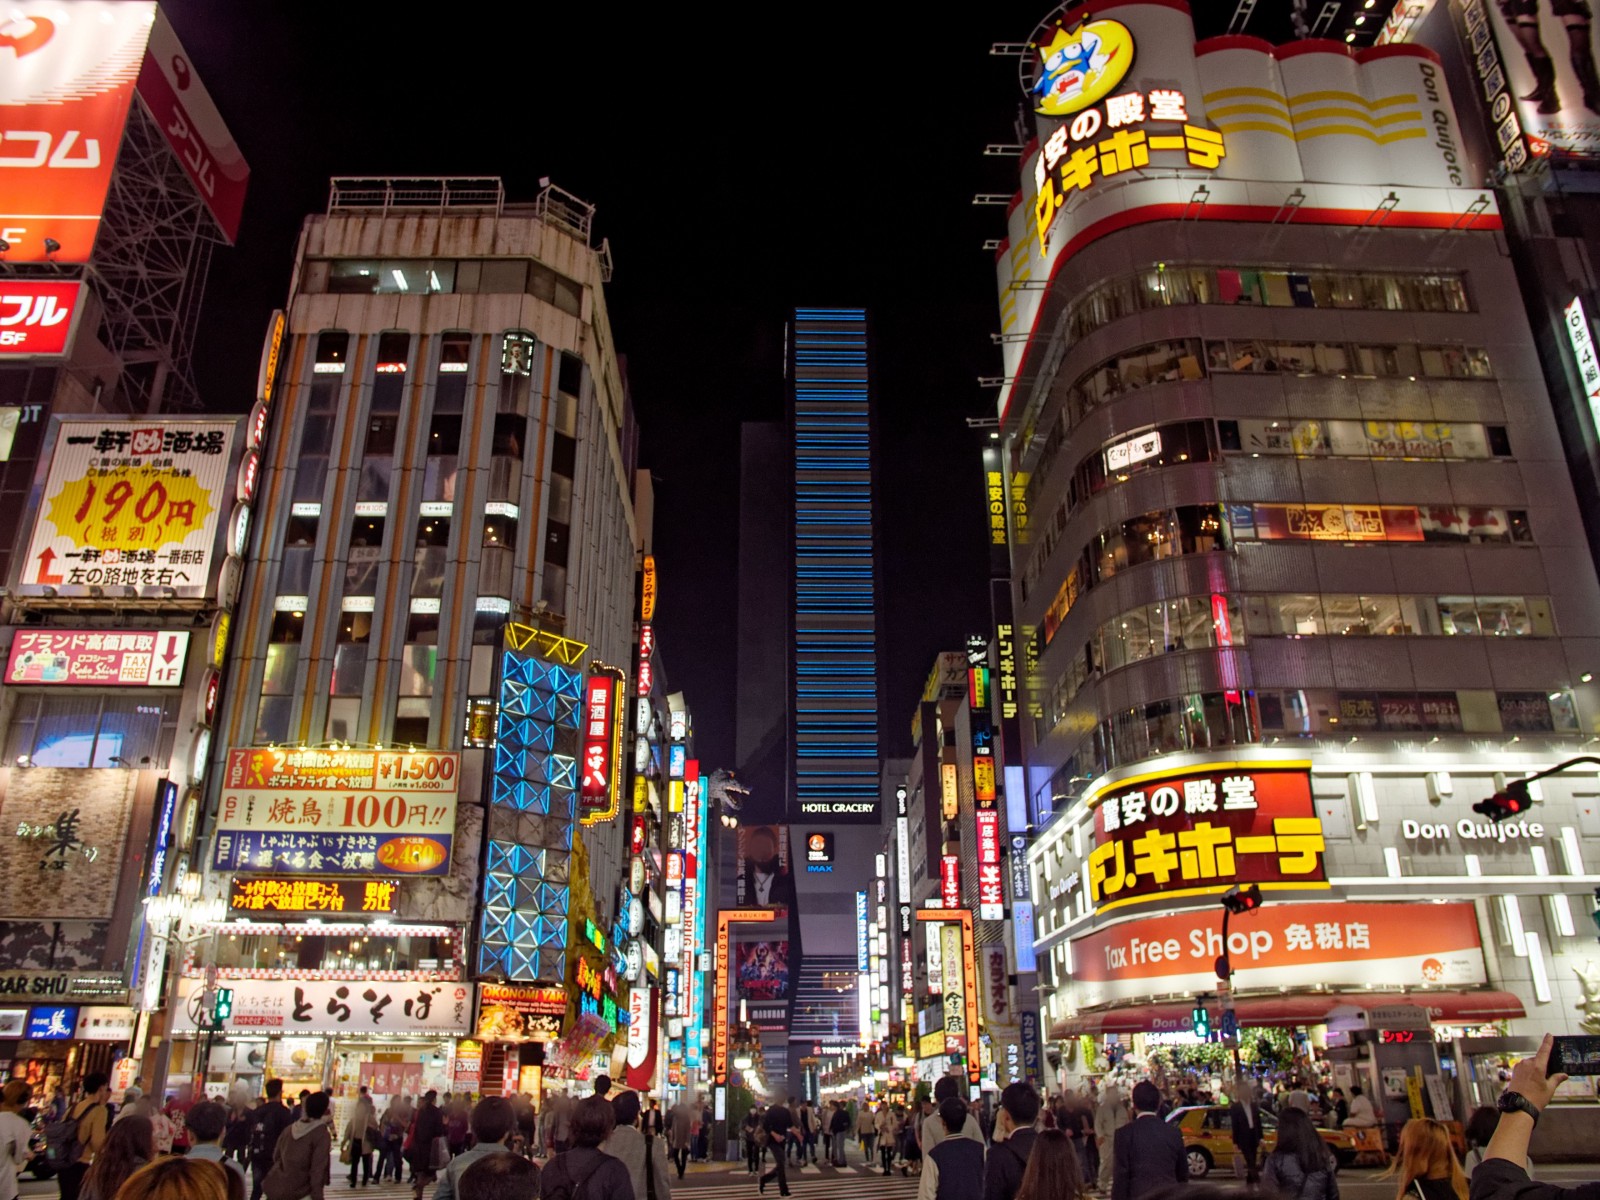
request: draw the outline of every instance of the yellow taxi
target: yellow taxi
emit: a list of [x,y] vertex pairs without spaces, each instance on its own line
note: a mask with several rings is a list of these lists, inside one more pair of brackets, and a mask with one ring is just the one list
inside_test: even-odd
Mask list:
[[[1227,1105],[1184,1107],[1176,1109],[1166,1119],[1180,1128],[1187,1152],[1190,1179],[1202,1179],[1218,1166],[1231,1167],[1235,1151]],[[1339,1166],[1348,1166],[1364,1155],[1381,1155],[1386,1162],[1380,1129],[1340,1129],[1319,1129],[1320,1134],[1334,1154]],[[1276,1140],[1276,1120],[1272,1113],[1262,1112],[1263,1140],[1259,1153],[1263,1157],[1274,1148]]]

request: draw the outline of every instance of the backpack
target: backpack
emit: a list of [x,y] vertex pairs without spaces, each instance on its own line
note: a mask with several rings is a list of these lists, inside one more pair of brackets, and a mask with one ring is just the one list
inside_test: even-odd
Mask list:
[[[270,1163],[277,1138],[286,1126],[278,1124],[278,1112],[270,1103],[256,1111],[251,1122],[248,1138],[248,1158],[251,1163]],[[277,1126],[276,1133],[269,1131],[269,1122]]]
[[80,1122],[98,1105],[88,1105],[75,1117],[70,1110],[59,1120],[46,1125],[43,1131],[46,1141],[45,1157],[48,1163],[58,1171],[65,1167],[77,1164],[82,1160],[86,1147],[79,1137]]

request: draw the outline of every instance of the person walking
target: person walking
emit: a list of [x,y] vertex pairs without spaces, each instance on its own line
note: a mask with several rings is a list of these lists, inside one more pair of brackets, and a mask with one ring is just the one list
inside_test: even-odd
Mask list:
[[378,1129],[375,1108],[367,1087],[363,1086],[359,1091],[358,1097],[344,1131],[344,1146],[348,1148],[350,1170],[349,1186],[353,1188],[357,1183],[358,1167],[362,1175],[362,1186],[372,1183],[372,1155],[376,1145]]
[[691,1147],[695,1109],[682,1098],[667,1113],[669,1148],[672,1162],[676,1168],[678,1179],[683,1178]]
[[1261,1178],[1280,1200],[1340,1200],[1336,1174],[1337,1166],[1331,1151],[1309,1116],[1297,1108],[1289,1107],[1279,1114],[1276,1135],[1276,1144],[1262,1166]]
[[1096,1185],[1101,1192],[1111,1191],[1116,1136],[1128,1123],[1130,1119],[1127,1108],[1116,1086],[1107,1085],[1099,1104],[1095,1109],[1093,1130],[1099,1161]]
[[281,1079],[269,1079],[265,1086],[266,1102],[254,1111],[248,1145],[248,1157],[252,1181],[251,1200],[262,1200],[264,1180],[272,1165],[275,1148],[280,1136],[294,1123],[288,1108],[282,1101],[283,1084]]
[[876,1130],[874,1115],[868,1102],[863,1101],[859,1108],[856,1120],[856,1133],[859,1145],[862,1151],[864,1164],[870,1166],[876,1141]]
[[331,1172],[332,1136],[328,1118],[330,1096],[320,1091],[306,1096],[301,1105],[302,1114],[278,1139],[272,1155],[271,1166],[262,1183],[266,1200],[323,1200]]
[[476,1139],[476,1143],[456,1157],[439,1173],[438,1181],[432,1200],[457,1200],[461,1193],[461,1179],[466,1170],[481,1159],[492,1155],[510,1153],[509,1140],[517,1129],[516,1111],[511,1101],[503,1097],[492,1096],[483,1098],[472,1110],[470,1121],[471,1131]]
[[890,1175],[895,1154],[896,1121],[887,1101],[881,1101],[873,1115],[879,1163],[884,1175]]
[[474,1162],[469,1170],[463,1172],[457,1186],[457,1194],[461,1200],[538,1200],[541,1186],[540,1169],[529,1157],[513,1153],[488,1155]]
[[0,1200],[17,1200],[19,1193],[18,1177],[31,1159],[30,1146],[32,1127],[22,1114],[28,1106],[32,1096],[32,1088],[24,1081],[15,1079],[6,1083],[0,1091]]
[[851,1128],[851,1120],[843,1101],[836,1099],[828,1121],[828,1129],[831,1136],[831,1162],[836,1167],[846,1166],[846,1141]]
[[802,1165],[806,1162],[808,1154],[811,1162],[816,1163],[816,1116],[808,1098],[803,1097],[795,1114],[799,1133],[799,1152],[797,1161]]
[[155,1159],[156,1155],[153,1126],[149,1118],[140,1113],[135,1113],[115,1123],[102,1148],[84,1176],[80,1195],[82,1200],[113,1200],[121,1186],[134,1171]]
[[787,1179],[785,1150],[793,1123],[793,1116],[789,1109],[781,1103],[775,1103],[767,1108],[762,1117],[762,1128],[773,1154],[773,1168],[759,1177],[758,1190],[763,1194],[769,1180],[775,1177],[778,1183],[780,1196],[788,1196],[790,1192]]
[[78,1200],[84,1180],[96,1157],[107,1144],[110,1120],[108,1104],[110,1095],[107,1075],[93,1071],[83,1078],[83,1096],[66,1111],[61,1120],[46,1127],[47,1157],[56,1168],[61,1200]]
[[[246,1174],[241,1164],[227,1154],[222,1142],[228,1121],[228,1110],[222,1104],[211,1101],[202,1101],[191,1106],[184,1116],[186,1130],[190,1136],[190,1148],[186,1157],[196,1160],[215,1161],[237,1176],[242,1197],[247,1185]],[[0,1200],[11,1200],[1,1196]]]
[[[1235,1176],[1243,1174],[1250,1187],[1258,1182],[1258,1156],[1264,1133],[1261,1111],[1251,1081],[1243,1080],[1238,1085],[1234,1102],[1230,1105],[1229,1114],[1230,1129],[1235,1150]],[[1245,1169],[1242,1173],[1238,1168],[1241,1158]],[[1280,1118],[1280,1145],[1282,1127]]]
[[969,1200],[983,1193],[985,1182],[984,1144],[981,1140],[963,1136],[962,1131],[972,1114],[959,1096],[949,1096],[941,1101],[936,1119],[944,1125],[944,1137],[926,1153],[918,1191],[918,1200]]
[[437,1104],[437,1091],[430,1089],[418,1105],[411,1125],[409,1161],[411,1165],[415,1200],[422,1200],[424,1189],[435,1181],[437,1172],[449,1164],[449,1155],[444,1118]]
[[1058,1130],[1045,1130],[1038,1135],[1016,1195],[1016,1200],[1077,1200],[1085,1194],[1084,1173],[1070,1138]]
[[656,1200],[671,1200],[671,1179],[663,1139],[639,1127],[641,1111],[639,1092],[627,1091],[615,1095],[612,1102],[616,1125],[600,1145],[599,1149],[623,1162],[628,1172],[636,1200],[652,1197]]
[[982,1200],[1015,1200],[1037,1139],[1035,1124],[1038,1119],[1041,1103],[1038,1092],[1027,1082],[1013,1082],[1002,1091],[995,1126],[994,1140],[987,1158]]
[[570,1117],[571,1148],[555,1155],[545,1167],[540,1182],[540,1200],[635,1200],[632,1181],[623,1161],[599,1149],[615,1128],[615,1112],[611,1103],[597,1095],[591,1095],[572,1106]]
[[1114,1140],[1112,1200],[1138,1200],[1147,1195],[1188,1181],[1187,1153],[1181,1132],[1157,1115],[1162,1099],[1159,1089],[1147,1080],[1142,1080],[1132,1088],[1132,1103],[1136,1115],[1130,1124],[1117,1133]]
[[1397,1155],[1387,1174],[1397,1177],[1396,1200],[1468,1200],[1469,1188],[1467,1177],[1453,1150],[1449,1129],[1441,1122],[1427,1118],[1414,1118],[1407,1121],[1401,1130]]

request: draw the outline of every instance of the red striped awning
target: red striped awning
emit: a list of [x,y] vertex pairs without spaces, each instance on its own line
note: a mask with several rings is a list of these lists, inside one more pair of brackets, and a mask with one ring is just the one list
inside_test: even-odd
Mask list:
[[[1379,1017],[1387,1027],[1416,1028],[1432,1023],[1474,1024],[1526,1016],[1523,1004],[1514,994],[1502,991],[1430,992],[1404,993],[1307,993],[1238,998],[1234,1006],[1240,1026],[1293,1026],[1321,1024],[1342,1015]],[[1089,1011],[1056,1022],[1051,1031],[1052,1038],[1082,1035],[1187,1031],[1191,1026],[1192,1003],[1172,1002]],[[1214,999],[1208,1002],[1215,1026],[1220,1020],[1221,1005]]]

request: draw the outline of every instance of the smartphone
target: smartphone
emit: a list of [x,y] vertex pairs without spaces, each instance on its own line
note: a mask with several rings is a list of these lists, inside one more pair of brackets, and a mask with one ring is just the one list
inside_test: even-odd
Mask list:
[[1547,1069],[1548,1074],[1563,1073],[1573,1076],[1600,1076],[1600,1036],[1563,1035],[1554,1037],[1552,1050]]

